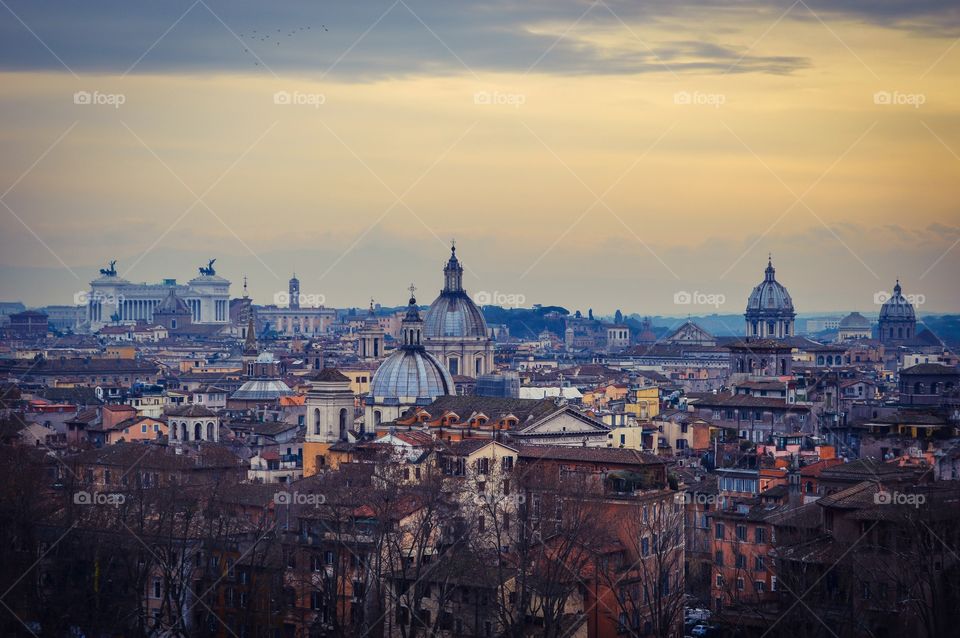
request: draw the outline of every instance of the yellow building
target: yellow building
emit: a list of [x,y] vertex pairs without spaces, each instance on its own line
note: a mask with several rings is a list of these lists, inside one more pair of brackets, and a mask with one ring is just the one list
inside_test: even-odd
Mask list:
[[126,359],[136,359],[136,347],[132,345],[109,345],[106,347],[105,358]]
[[659,387],[655,386],[639,388],[636,391],[636,402],[628,402],[625,406],[625,411],[634,414],[638,421],[644,421],[652,419],[660,414],[660,402]]

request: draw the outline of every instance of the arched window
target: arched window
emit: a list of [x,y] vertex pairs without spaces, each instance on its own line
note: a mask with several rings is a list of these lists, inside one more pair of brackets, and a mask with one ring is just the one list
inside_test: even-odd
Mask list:
[[341,440],[347,440],[348,420],[348,416],[346,408],[341,408],[339,415],[339,436]]
[[317,435],[321,435],[320,424],[320,412],[319,408],[314,408],[314,425],[313,434]]
[[182,441],[187,441],[188,439],[188,433],[187,426],[185,422],[181,422],[180,426],[181,428],[181,437],[180,437]]
[[939,393],[940,387],[940,386],[939,382],[932,382],[930,388],[930,394],[931,394],[935,395]]
[[819,366],[823,366],[825,362],[823,355],[818,355],[817,361],[817,365]]
[[917,395],[925,394],[925,384],[921,382],[916,382],[914,388],[914,394],[919,394]]
[[459,375],[459,359],[456,357],[452,357],[448,359],[448,369],[451,375]]
[[375,426],[379,426],[382,422],[382,412],[379,410],[375,410],[374,413],[374,424]]
[[479,375],[483,373],[483,365],[484,361],[482,357],[477,357],[475,360],[475,375]]
[[903,329],[902,327],[898,327],[897,331],[898,333],[898,338],[902,338],[903,336]]
[[213,441],[216,439],[215,432],[215,424],[212,422],[208,422],[206,427],[207,433],[206,431],[207,438],[205,439],[209,441]]
[[194,440],[201,440],[202,438],[202,428],[201,423],[197,422],[194,426]]

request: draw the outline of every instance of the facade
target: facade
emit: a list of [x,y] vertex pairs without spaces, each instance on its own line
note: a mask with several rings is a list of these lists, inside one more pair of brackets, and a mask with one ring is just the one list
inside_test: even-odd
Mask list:
[[195,324],[210,324],[226,326],[229,322],[229,292],[230,282],[216,274],[211,260],[207,267],[201,267],[199,276],[192,279],[186,284],[178,284],[172,278],[157,284],[133,283],[118,275],[113,260],[108,268],[100,269],[101,276],[91,282],[87,300],[86,321],[91,332],[95,332],[105,325],[117,321],[121,322],[141,320],[151,322],[155,312],[170,294],[170,287],[185,302],[191,313],[191,322]]
[[214,442],[219,442],[219,428],[220,420],[216,413],[202,406],[194,404],[170,410],[166,413],[170,441],[181,443],[201,441]]
[[455,245],[451,250],[451,256],[444,268],[444,286],[440,294],[431,305],[424,318],[424,344],[427,351],[442,362],[452,376],[463,375],[473,377],[493,371],[493,362],[494,347],[482,312],[467,294],[462,285],[463,268],[457,258]]
[[791,298],[786,288],[776,280],[771,258],[765,271],[764,280],[755,287],[749,296],[745,313],[745,336],[755,338],[783,339],[795,335],[794,324],[796,315]]
[[902,289],[898,279],[892,295],[881,308],[878,326],[878,338],[882,343],[890,345],[899,345],[911,340],[916,336],[916,314],[912,304],[902,293]]

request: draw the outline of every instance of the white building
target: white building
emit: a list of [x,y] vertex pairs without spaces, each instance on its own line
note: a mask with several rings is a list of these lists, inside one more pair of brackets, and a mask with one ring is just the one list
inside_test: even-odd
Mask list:
[[154,312],[168,296],[171,288],[175,289],[177,296],[184,300],[191,312],[192,324],[221,324],[225,326],[229,323],[229,288],[231,282],[217,275],[212,267],[213,259],[208,266],[199,268],[201,274],[185,284],[177,284],[175,280],[169,279],[157,284],[133,283],[119,276],[113,261],[108,268],[101,269],[101,276],[90,283],[90,291],[85,295],[86,319],[89,331],[94,332],[113,321],[114,315],[120,322],[153,321]]

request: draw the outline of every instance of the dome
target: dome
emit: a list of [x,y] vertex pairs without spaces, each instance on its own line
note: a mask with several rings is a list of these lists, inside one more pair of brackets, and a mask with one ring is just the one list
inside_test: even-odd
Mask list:
[[487,325],[480,310],[476,305],[463,291],[454,293],[443,292],[431,305],[425,316],[424,327],[426,337],[487,338]]
[[765,271],[765,278],[752,291],[749,297],[746,309],[748,313],[753,312],[764,314],[772,313],[779,314],[794,314],[794,309],[792,300],[786,288],[775,279],[775,270],[772,265],[772,261],[768,261],[768,265]]
[[455,254],[455,247],[451,247],[451,256],[444,269],[445,285],[441,293],[431,305],[424,318],[424,334],[427,339],[449,337],[465,339],[473,338],[486,339],[488,335],[486,323],[481,311],[464,290],[462,286],[462,268]]
[[880,320],[905,320],[914,321],[916,317],[914,307],[902,294],[902,288],[897,280],[893,294],[883,305],[880,312]]
[[405,347],[395,350],[380,366],[373,376],[369,397],[378,403],[430,403],[439,395],[454,394],[454,383],[448,371],[437,359],[422,348],[412,348]]
[[156,308],[154,312],[164,314],[191,314],[191,311],[185,301],[176,294],[176,287],[171,287],[167,296]]
[[284,382],[278,379],[251,379],[243,384],[237,391],[232,394],[230,398],[234,400],[272,401],[284,396],[290,396],[296,394]]
[[871,328],[871,322],[858,312],[852,312],[843,318],[838,324],[838,328],[842,330],[860,329],[867,330]]

